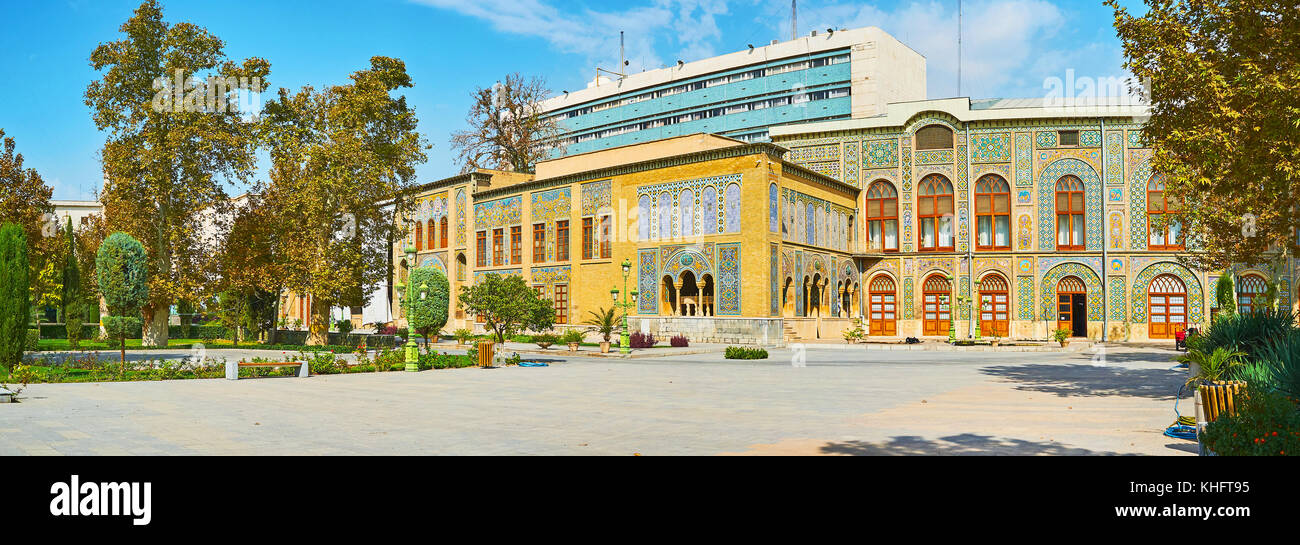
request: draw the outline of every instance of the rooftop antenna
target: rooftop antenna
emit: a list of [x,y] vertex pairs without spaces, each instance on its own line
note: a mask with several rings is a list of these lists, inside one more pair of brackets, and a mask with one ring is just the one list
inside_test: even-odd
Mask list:
[[792,15],[791,28],[791,32],[792,40],[797,39],[797,0],[792,0],[791,5]]
[[958,0],[958,31],[957,35],[958,41],[958,52],[957,83],[957,95],[958,97],[962,96],[961,88],[962,84],[962,16],[962,4],[961,0]]
[[[620,58],[619,69],[624,71],[629,63],[625,60],[624,43],[624,31],[620,31]],[[601,72],[605,72],[613,75],[617,75],[621,79],[626,77],[625,72],[613,71],[597,67],[594,81],[599,85],[599,77]]]

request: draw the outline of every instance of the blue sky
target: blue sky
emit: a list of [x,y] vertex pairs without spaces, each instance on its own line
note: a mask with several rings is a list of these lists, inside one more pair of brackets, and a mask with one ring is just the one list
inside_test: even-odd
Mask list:
[[[418,173],[421,181],[431,181],[457,172],[447,141],[450,133],[462,127],[472,88],[489,85],[509,72],[544,75],[553,91],[583,88],[597,66],[617,66],[619,30],[625,30],[631,71],[638,71],[744,49],[747,44],[790,38],[789,0],[648,0],[621,2],[575,2],[560,0],[222,0],[164,0],[164,18],[169,22],[187,21],[203,26],[226,42],[226,56],[236,60],[258,55],[271,61],[270,88],[339,84],[376,54],[403,58],[416,86],[405,93],[421,121],[420,130],[434,146]],[[54,188],[55,199],[88,199],[103,180],[98,155],[104,137],[95,128],[82,98],[87,84],[98,77],[87,61],[96,44],[119,39],[118,28],[140,2],[132,0],[6,0],[0,24],[0,67],[6,79],[0,89],[0,128],[17,141],[18,151]],[[963,95],[975,97],[1042,97],[1045,77],[1065,78],[1067,68],[1084,77],[1123,77],[1122,52],[1112,26],[1113,13],[1098,0],[966,0],[963,5]],[[956,0],[863,2],[800,0],[798,30],[879,26],[927,57],[929,98],[956,96]]]

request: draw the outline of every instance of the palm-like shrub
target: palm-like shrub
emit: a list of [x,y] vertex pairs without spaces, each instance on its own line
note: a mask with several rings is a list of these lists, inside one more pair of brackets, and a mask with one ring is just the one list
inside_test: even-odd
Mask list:
[[599,311],[589,311],[589,318],[582,323],[589,326],[586,330],[602,335],[604,342],[610,342],[612,334],[618,326],[619,319],[616,315],[616,307],[600,308]]
[[1234,378],[1278,392],[1292,398],[1300,398],[1300,329],[1293,329],[1281,337],[1269,340],[1257,351],[1254,363],[1235,368],[1232,374]]
[[1249,313],[1237,313],[1226,316],[1220,315],[1208,329],[1190,338],[1188,344],[1189,350],[1198,349],[1208,355],[1218,348],[1244,352],[1249,360],[1255,360],[1259,352],[1269,341],[1281,338],[1294,329],[1295,315],[1288,309],[1265,309]]
[[1205,382],[1211,382],[1226,379],[1234,368],[1242,364],[1245,353],[1228,349],[1223,347],[1219,347],[1208,353],[1198,348],[1190,348],[1186,354],[1178,359],[1182,362],[1199,365],[1199,372],[1194,376],[1189,377],[1188,383]]

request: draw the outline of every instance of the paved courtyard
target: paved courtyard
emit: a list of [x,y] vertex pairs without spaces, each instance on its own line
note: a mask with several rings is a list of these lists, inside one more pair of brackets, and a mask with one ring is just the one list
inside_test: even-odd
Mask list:
[[[31,385],[22,403],[0,405],[0,455],[189,454],[481,454],[702,455],[725,454],[826,454],[905,455],[913,454],[1190,455],[1196,444],[1164,437],[1160,431],[1174,420],[1173,397],[1186,373],[1171,371],[1173,351],[1153,348],[1107,347],[1105,365],[1098,365],[1092,353],[905,352],[848,350],[824,346],[808,348],[805,367],[792,367],[790,349],[773,350],[769,360],[729,361],[715,353],[639,359],[537,357],[551,364],[543,368],[470,369],[261,379]],[[1190,399],[1179,404],[1184,415],[1192,412]]]

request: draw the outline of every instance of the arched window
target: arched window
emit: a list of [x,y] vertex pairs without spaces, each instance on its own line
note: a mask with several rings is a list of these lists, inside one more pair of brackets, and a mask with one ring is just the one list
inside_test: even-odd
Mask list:
[[921,251],[950,251],[954,250],[953,227],[953,187],[946,177],[938,174],[931,174],[922,179],[918,189],[918,220],[920,231],[919,239]]
[[896,285],[892,278],[881,273],[871,280],[869,287],[869,318],[870,336],[892,336],[896,334]]
[[701,205],[702,231],[704,235],[717,234],[718,224],[717,190],[712,186],[707,186],[702,190]]
[[1167,196],[1165,192],[1165,184],[1161,175],[1157,174],[1152,177],[1147,186],[1147,212],[1150,218],[1148,224],[1149,250],[1180,250],[1184,248],[1180,225],[1178,221],[1179,207],[1176,200]]
[[446,248],[448,245],[448,228],[449,222],[448,217],[444,215],[439,222],[439,248]]
[[898,252],[898,198],[896,190],[892,184],[883,180],[879,180],[872,183],[866,195],[868,250],[890,252]]
[[1056,186],[1057,240],[1057,250],[1083,250],[1085,246],[1084,185],[1080,179],[1070,174],[1059,179]]
[[1263,302],[1256,299],[1262,295],[1267,289],[1267,284],[1265,278],[1257,274],[1247,274],[1242,276],[1237,284],[1238,308],[1238,312],[1244,314],[1249,314],[1260,311],[1264,309]]
[[975,206],[977,221],[977,249],[990,250],[1010,250],[1010,191],[1008,183],[1001,176],[990,174],[980,178],[976,185]]
[[740,228],[740,206],[741,190],[739,184],[733,183],[727,186],[725,191],[726,207],[725,222],[726,232],[730,233],[739,232]]
[[815,205],[811,203],[805,203],[804,228],[804,238],[803,242],[810,245],[816,244],[816,238],[817,228],[816,223],[817,217]]
[[424,241],[423,228],[423,223],[417,220],[415,223],[415,232],[414,236],[415,240],[415,248],[417,252],[423,250]]
[[645,241],[650,239],[650,222],[651,216],[650,197],[647,195],[642,195],[638,200],[638,240]]
[[658,196],[657,209],[658,207],[658,239],[668,239],[672,238],[671,197],[668,193],[664,192]]
[[682,237],[690,237],[694,236],[694,195],[692,190],[688,189],[683,189],[679,195],[679,230]]
[[930,125],[918,130],[915,135],[917,150],[953,149],[953,131],[946,126],[938,125]]
[[923,334],[930,336],[946,335],[949,331],[951,318],[950,309],[951,287],[949,282],[943,274],[932,274],[923,282],[923,310],[924,314],[923,327]]
[[999,274],[994,273],[984,277],[978,284],[979,294],[979,319],[981,335],[1001,337],[1007,337],[1009,332],[1009,282]]
[[1174,338],[1176,332],[1184,330],[1186,323],[1187,311],[1186,288],[1184,283],[1176,276],[1169,274],[1163,274],[1153,279],[1148,289],[1149,307],[1149,337],[1155,339],[1165,339]]
[[435,224],[432,218],[431,218],[426,221],[426,235],[427,241],[424,248],[432,250],[436,248],[435,241]]

